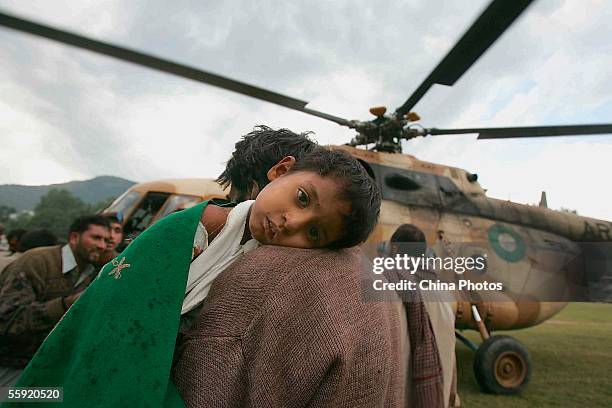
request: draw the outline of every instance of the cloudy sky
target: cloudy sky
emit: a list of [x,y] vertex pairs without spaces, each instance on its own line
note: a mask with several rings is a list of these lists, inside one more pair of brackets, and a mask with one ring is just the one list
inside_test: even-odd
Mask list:
[[[351,119],[369,119],[368,107],[386,104],[390,110],[401,104],[436,65],[487,4],[487,0],[390,0],[383,3],[368,1],[155,1],[0,1],[0,10],[182,62],[311,102],[309,107]],[[214,177],[219,173],[239,136],[258,124],[314,131],[320,144],[342,144],[353,136],[352,132],[333,123],[250,98],[0,28],[0,184],[46,184],[110,174],[138,181],[178,177]],[[538,0],[452,88],[434,87],[415,108],[426,127],[516,126],[612,122],[612,2],[601,0]],[[453,165],[479,174],[481,183],[493,197],[528,203],[538,202],[541,190],[547,190],[550,207],[576,209],[580,214],[611,220],[612,135],[521,140],[477,141],[474,134],[413,140],[404,150],[424,160]]]

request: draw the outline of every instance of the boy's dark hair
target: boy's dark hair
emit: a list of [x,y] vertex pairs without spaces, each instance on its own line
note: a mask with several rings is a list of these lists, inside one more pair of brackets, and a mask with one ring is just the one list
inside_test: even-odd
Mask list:
[[263,189],[269,182],[267,175],[268,170],[286,156],[293,156],[299,162],[303,156],[316,148],[317,144],[309,139],[310,132],[297,134],[287,129],[274,130],[269,127],[261,125],[256,127],[253,131],[244,136],[240,141],[235,144],[235,149],[230,160],[226,163],[226,168],[215,181],[225,187],[231,183],[233,188],[238,194],[234,201],[244,201],[250,195],[253,181],[257,183],[259,190]]
[[405,244],[411,244],[409,245],[403,245],[400,249],[405,253],[412,256],[420,256],[425,254],[427,247],[425,235],[419,228],[411,224],[404,224],[399,226],[392,236],[390,240],[392,243]]
[[333,177],[340,185],[339,198],[351,203],[351,212],[343,218],[343,224],[344,231],[340,238],[328,246],[335,249],[351,247],[366,241],[376,224],[380,213],[381,195],[376,183],[368,174],[366,170],[357,160],[347,153],[339,150],[330,150],[319,147],[296,162],[289,172],[305,171],[314,172],[323,177]]
[[49,231],[45,229],[40,229],[36,230],[30,231],[23,235],[20,241],[20,250],[24,252],[30,249],[41,247],[52,246],[57,244],[57,238],[54,234]]
[[75,232],[80,234],[88,230],[90,225],[95,225],[102,226],[106,228],[110,228],[110,224],[109,220],[105,217],[101,215],[86,215],[78,217],[74,220],[69,229],[69,233]]

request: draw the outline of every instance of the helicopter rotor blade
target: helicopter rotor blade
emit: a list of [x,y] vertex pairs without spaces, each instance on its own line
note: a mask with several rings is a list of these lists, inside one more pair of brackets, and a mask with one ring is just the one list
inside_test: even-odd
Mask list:
[[534,0],[494,0],[489,5],[451,50],[405,102],[405,103],[396,109],[396,116],[402,116],[410,111],[434,84],[452,86],[503,33]]
[[589,125],[544,126],[528,127],[483,128],[461,129],[435,129],[437,128],[428,129],[428,134],[433,135],[472,134],[479,134],[478,139],[492,139],[515,138],[540,137],[568,136],[581,135],[612,134],[612,124],[593,124]]
[[214,86],[299,111],[335,122],[341,125],[352,127],[352,122],[343,118],[306,108],[307,102],[209,72],[190,66],[178,63],[123,47],[96,40],[80,35],[23,19],[0,12],[0,25],[11,29],[28,33],[118,59],[174,75]]

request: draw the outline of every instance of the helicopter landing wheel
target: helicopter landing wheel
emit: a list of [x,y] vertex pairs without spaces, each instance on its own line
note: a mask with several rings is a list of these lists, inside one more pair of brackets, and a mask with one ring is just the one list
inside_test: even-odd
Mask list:
[[531,377],[532,364],[530,354],[524,345],[511,336],[492,336],[482,343],[476,352],[474,363],[474,370],[477,381],[482,389],[486,392],[490,393],[507,395],[519,393],[528,383]]

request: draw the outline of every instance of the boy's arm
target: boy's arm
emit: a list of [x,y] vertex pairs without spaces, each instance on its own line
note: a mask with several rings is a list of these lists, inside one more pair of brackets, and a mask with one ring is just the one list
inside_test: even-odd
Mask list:
[[225,207],[220,207],[211,203],[206,206],[203,212],[200,220],[202,224],[205,228],[208,234],[209,243],[214,239],[224,226],[231,208]]

